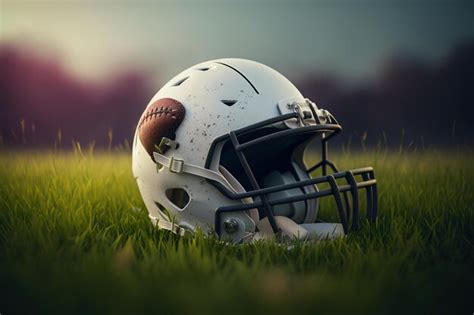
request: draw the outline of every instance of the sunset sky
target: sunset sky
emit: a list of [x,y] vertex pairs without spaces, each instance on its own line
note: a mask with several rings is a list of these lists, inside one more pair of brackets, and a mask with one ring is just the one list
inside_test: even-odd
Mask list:
[[221,57],[240,57],[253,59],[269,65],[294,78],[299,74],[313,71],[324,72],[329,71],[347,79],[358,79],[371,75],[387,56],[401,52],[435,61],[443,57],[456,42],[474,36],[474,2],[438,1],[277,1],[168,1],[45,1],[1,0],[0,32],[2,41],[25,44],[40,53],[57,56],[69,69],[86,78],[102,78],[126,64],[143,67],[155,75],[158,82],[163,82],[178,71],[204,60]]

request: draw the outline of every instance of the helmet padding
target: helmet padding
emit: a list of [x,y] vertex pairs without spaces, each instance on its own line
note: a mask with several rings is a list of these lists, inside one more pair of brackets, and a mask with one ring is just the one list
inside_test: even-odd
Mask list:
[[[308,199],[310,200],[277,205],[273,207],[274,215],[279,216],[284,216],[289,218],[298,224],[303,223],[312,223],[315,221],[317,212],[318,204],[317,199]],[[296,163],[292,162],[289,170],[282,172],[278,170],[274,170],[266,175],[263,180],[264,188],[289,184],[309,179],[309,177],[305,171]],[[285,190],[269,194],[269,199],[278,199],[311,193],[317,191],[313,184],[305,187]]]

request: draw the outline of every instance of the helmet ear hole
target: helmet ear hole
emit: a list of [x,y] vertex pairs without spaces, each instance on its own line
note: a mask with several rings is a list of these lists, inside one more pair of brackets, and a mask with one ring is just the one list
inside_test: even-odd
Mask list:
[[169,188],[171,189],[167,189],[165,193],[168,200],[172,203],[177,207],[182,210],[189,204],[190,198],[188,192],[182,188]]

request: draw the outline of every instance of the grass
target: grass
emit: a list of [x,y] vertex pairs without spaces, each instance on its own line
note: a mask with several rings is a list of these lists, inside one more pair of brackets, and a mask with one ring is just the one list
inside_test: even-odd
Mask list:
[[317,244],[296,244],[292,250],[270,243],[236,246],[230,246],[200,235],[193,238],[180,238],[152,227],[131,174],[131,160],[129,154],[16,153],[7,151],[0,155],[0,314],[7,315],[16,313],[77,314],[100,313],[132,314],[141,313],[188,314],[257,313],[261,314],[328,313],[351,314],[357,313],[470,314],[474,311],[472,295],[474,280],[474,159],[471,151],[451,153],[428,151],[420,153],[368,152],[359,155],[339,154],[335,158],[341,168],[373,165],[379,184],[380,216],[375,227],[364,226],[361,230],[342,240]]

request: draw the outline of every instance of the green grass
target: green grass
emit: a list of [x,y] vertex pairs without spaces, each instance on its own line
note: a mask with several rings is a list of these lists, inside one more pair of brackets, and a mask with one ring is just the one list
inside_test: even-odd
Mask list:
[[471,151],[451,153],[430,151],[421,153],[367,152],[356,158],[342,153],[335,158],[341,168],[371,165],[375,167],[379,186],[380,215],[376,226],[363,228],[345,239],[317,244],[297,244],[290,250],[272,243],[230,246],[202,236],[183,239],[152,227],[131,174],[131,160],[128,154],[102,154],[0,153],[0,311],[2,315],[21,313],[71,314],[108,313],[132,314],[149,312],[170,314],[283,313],[328,313],[351,314],[357,313],[470,314],[474,311],[473,293],[474,279],[474,159]]

